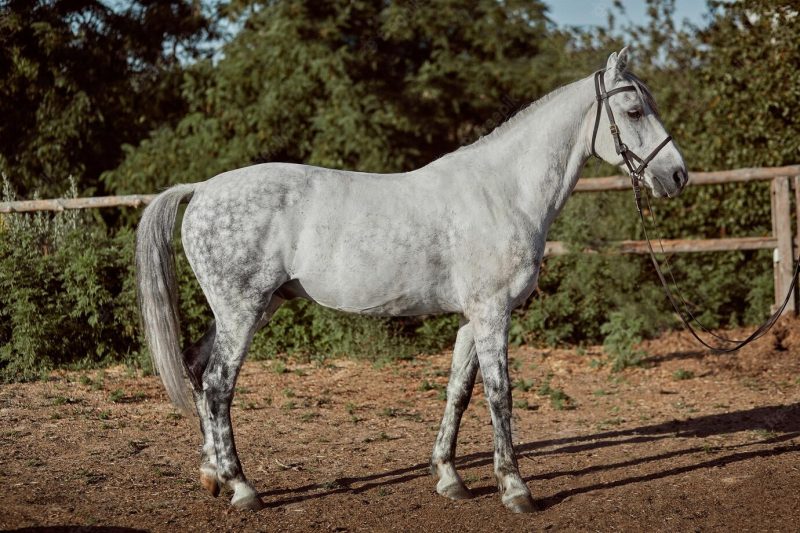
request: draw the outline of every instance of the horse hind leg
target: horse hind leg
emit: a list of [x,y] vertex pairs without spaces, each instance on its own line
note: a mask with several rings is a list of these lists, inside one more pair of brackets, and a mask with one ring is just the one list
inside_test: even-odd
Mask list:
[[200,424],[200,428],[203,439],[201,451],[200,481],[202,486],[214,497],[218,496],[220,492],[220,485],[217,478],[216,455],[213,437],[202,385],[202,379],[212,351],[216,334],[216,323],[212,321],[206,333],[192,345],[183,351],[183,359],[185,370],[193,389],[193,396]]
[[457,437],[462,415],[469,403],[478,367],[478,362],[471,324],[462,322],[456,340],[447,392],[447,402],[444,414],[431,459],[431,473],[439,478],[436,488],[437,493],[452,499],[471,499],[472,495],[464,484],[454,466]]
[[[221,484],[217,464],[217,456],[210,414],[203,385],[203,377],[213,350],[216,337],[216,323],[213,321],[204,335],[194,344],[188,348],[183,353],[187,374],[193,386],[193,393],[203,439],[201,454],[200,479],[201,484],[212,496],[217,497],[220,492]],[[265,326],[271,317],[284,301],[274,295],[256,326],[255,331]]]

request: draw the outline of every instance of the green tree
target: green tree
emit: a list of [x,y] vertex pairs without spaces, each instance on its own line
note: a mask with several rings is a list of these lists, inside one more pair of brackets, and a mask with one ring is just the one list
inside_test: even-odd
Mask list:
[[196,0],[133,1],[123,9],[113,9],[99,0],[2,0],[0,5],[0,98],[0,170],[8,175],[21,195],[28,195],[36,188],[43,194],[56,194],[64,189],[67,177],[73,175],[82,189],[96,188],[101,172],[116,167],[121,159],[123,143],[137,142],[158,126],[173,122],[185,114],[185,104],[180,93],[181,57],[188,60],[201,52],[200,42],[210,35],[211,24]]
[[108,188],[120,193],[152,191],[171,183],[200,181],[222,171],[261,161],[288,161],[368,171],[403,171],[422,165],[491,130],[521,106],[577,75],[562,54],[570,38],[548,22],[542,2],[478,0],[465,1],[387,2],[380,0],[339,0],[328,2],[296,1],[250,3],[242,1],[229,6],[228,15],[242,23],[242,29],[224,49],[221,61],[197,63],[187,74],[183,88],[190,110],[176,126],[165,126],[138,146],[127,146],[125,163],[103,176]]

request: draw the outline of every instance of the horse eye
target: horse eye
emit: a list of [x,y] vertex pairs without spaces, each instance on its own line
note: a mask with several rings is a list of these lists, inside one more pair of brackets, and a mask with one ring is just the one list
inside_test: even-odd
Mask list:
[[642,116],[641,111],[637,110],[632,110],[627,112],[628,116],[632,119],[634,120],[638,120]]

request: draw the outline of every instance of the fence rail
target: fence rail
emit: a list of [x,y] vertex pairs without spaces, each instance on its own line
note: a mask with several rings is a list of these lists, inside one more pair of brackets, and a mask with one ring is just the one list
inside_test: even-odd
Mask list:
[[[749,237],[714,239],[662,240],[665,253],[690,253],[747,250],[772,249],[775,293],[775,306],[781,304],[792,282],[794,254],[800,247],[800,238],[796,243],[793,237],[791,206],[791,189],[793,183],[796,209],[796,224],[800,236],[800,164],[782,167],[750,168],[721,171],[690,173],[690,183],[695,186],[771,180],[772,235],[763,237]],[[142,207],[154,199],[156,195],[133,195],[59,199],[47,199],[7,202],[0,202],[0,213],[17,213],[43,211],[63,211],[69,209],[87,209],[117,207]],[[575,188],[575,192],[594,192],[627,190],[630,186],[630,179],[626,176],[610,176],[597,178],[580,179]],[[648,251],[646,241],[621,241],[607,244],[602,250],[617,253],[646,254]],[[564,255],[570,251],[564,242],[549,241],[544,254],[550,256]],[[797,312],[796,298],[793,293],[786,308],[786,312]],[[583,253],[598,253],[598,250],[586,248]]]

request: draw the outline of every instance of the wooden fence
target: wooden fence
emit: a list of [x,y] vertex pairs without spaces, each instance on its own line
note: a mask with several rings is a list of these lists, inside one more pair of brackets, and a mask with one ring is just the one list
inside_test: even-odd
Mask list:
[[[662,240],[663,248],[668,253],[712,252],[723,251],[773,249],[775,305],[781,304],[792,281],[795,250],[800,250],[800,241],[793,241],[791,205],[791,190],[793,185],[795,197],[797,229],[800,235],[800,164],[782,167],[764,168],[751,168],[723,171],[690,173],[691,186],[771,180],[772,235],[762,237],[739,237],[716,239],[696,239]],[[32,200],[26,201],[0,202],[0,213],[14,213],[40,211],[61,211],[69,209],[85,209],[109,207],[142,207],[151,201],[156,195],[128,195],[85,198]],[[626,176],[604,177],[578,180],[575,192],[617,191],[630,189],[630,179]],[[648,250],[646,241],[620,241],[612,244],[613,249],[620,253],[647,254]],[[549,241],[545,252],[547,256],[562,255],[569,251],[563,242]],[[797,311],[796,297],[793,293],[785,310],[793,313]]]

